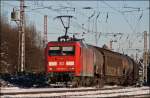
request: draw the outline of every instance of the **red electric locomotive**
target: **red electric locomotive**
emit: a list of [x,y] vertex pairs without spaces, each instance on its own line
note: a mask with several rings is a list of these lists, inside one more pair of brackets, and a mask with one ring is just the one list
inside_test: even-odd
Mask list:
[[57,42],[50,42],[47,44],[45,56],[46,60],[46,70],[49,77],[50,80],[51,78],[51,81],[56,82],[61,81],[61,82],[63,81],[67,81],[71,79],[73,75],[74,76],[79,76],[80,74],[80,69],[81,71],[80,64],[80,43],[78,40],[77,42],[75,41],[64,42],[60,41],[55,41]]

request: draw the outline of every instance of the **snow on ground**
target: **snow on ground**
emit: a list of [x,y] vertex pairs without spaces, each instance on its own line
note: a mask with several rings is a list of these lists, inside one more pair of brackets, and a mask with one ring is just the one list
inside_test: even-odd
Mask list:
[[[22,94],[14,95],[4,95],[0,97],[15,97],[13,98],[20,97],[36,97],[34,98],[41,97],[60,97],[58,96],[64,97],[62,96],[67,97],[65,96],[70,97],[74,97],[72,98],[76,97],[77,98],[81,97],[86,98],[84,97],[88,98],[97,97],[111,97],[126,96],[131,96],[131,95],[133,96],[144,95],[142,94],[146,95],[150,95],[150,87],[145,87],[147,86],[141,87],[126,87],[122,89],[111,89],[114,88],[114,86],[110,87],[112,86],[105,86],[105,88],[111,88],[109,89],[108,89],[93,91],[73,92],[57,93],[44,93],[32,94],[20,95]],[[41,90],[50,91],[63,90],[72,89],[88,89],[87,88],[84,88],[85,87],[81,88],[40,88],[32,89],[34,88],[28,89],[20,89],[22,88],[16,89],[14,87],[15,91],[20,91],[24,90],[29,91],[39,91],[37,90],[43,91]],[[2,90],[3,92],[8,90],[8,88],[7,90],[6,88]],[[88,88],[89,89],[95,89],[90,87],[91,88]],[[9,91],[13,90],[12,89],[10,90],[9,88]]]
[[9,83],[10,82],[5,81],[0,78],[0,87],[12,87],[15,86]]
[[83,98],[87,97],[85,98],[99,97],[107,97],[105,98],[109,97],[113,97],[126,96],[130,96],[141,95],[146,94],[144,95],[150,94],[150,90],[145,88],[146,89],[138,88],[133,88],[127,89],[129,88],[125,89],[113,90],[100,91],[94,92],[90,92],[90,94],[84,95],[72,96],[70,97],[75,97],[79,98],[80,97],[85,97]]
[[16,90],[21,88],[18,87],[1,87],[1,88],[2,91],[7,90],[5,91],[12,90]]
[[[50,91],[57,91],[68,90],[72,89],[70,90],[79,90],[84,89],[82,90],[86,89],[90,89],[88,90],[93,89],[95,89],[95,87],[86,87],[72,88],[26,88],[12,87],[1,87],[1,92],[4,93],[11,92],[9,93],[14,92],[35,92],[39,91],[37,92]],[[109,89],[109,88],[112,89],[118,87],[117,85],[113,86],[104,86],[103,89],[106,89],[104,88]]]
[[1,88],[1,93],[7,93],[20,92],[42,92],[46,91],[44,92],[51,91],[56,91],[69,90],[79,90],[84,89],[82,90],[86,89],[90,89],[88,90],[92,89],[96,89],[92,87],[87,87],[73,88],[25,88],[11,87],[6,87],[8,88],[4,87],[6,88]]
[[[46,90],[50,91],[54,91],[58,90],[56,91],[61,90],[66,90],[71,89],[75,90],[82,89],[95,89],[95,87],[86,87],[72,88],[26,88],[12,87],[1,87],[2,92],[6,92],[10,92],[11,89],[13,93],[13,91],[18,92],[29,90],[27,91],[34,91],[32,92],[37,91],[48,91]],[[106,86],[102,87],[105,89],[106,88],[115,88],[119,86],[116,85],[114,86]],[[9,90],[10,91],[8,91],[8,90]]]

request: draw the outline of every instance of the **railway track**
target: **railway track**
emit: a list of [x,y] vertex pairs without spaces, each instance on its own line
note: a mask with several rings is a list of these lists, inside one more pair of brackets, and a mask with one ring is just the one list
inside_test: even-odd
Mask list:
[[25,89],[13,88],[15,89],[11,88],[2,89],[1,94],[2,95],[9,95],[24,94],[28,94],[33,93],[31,94],[46,93],[54,93],[69,92],[84,91],[91,91],[102,90],[106,89],[104,90],[109,89],[118,89],[123,87],[117,87],[113,86],[115,87],[111,87],[101,88],[102,89],[98,88],[87,87],[79,88],[39,88],[41,89],[37,88]]
[[97,98],[95,97],[113,97],[126,98],[130,98],[130,96],[132,96],[131,98],[134,96],[138,97],[139,96],[146,96],[150,97],[149,92],[150,92],[149,87],[139,87],[141,88],[133,87],[107,87],[99,89],[95,88],[90,88],[91,87],[87,88],[45,88],[23,89],[17,88],[19,89],[2,89],[1,92],[1,96],[2,98],[11,97],[17,98],[20,97],[36,97],[34,98],[41,97],[39,98],[44,97],[59,97],[63,98],[70,97],[72,98],[77,97],[75,98],[84,97],[89,97],[89,98],[93,97]]

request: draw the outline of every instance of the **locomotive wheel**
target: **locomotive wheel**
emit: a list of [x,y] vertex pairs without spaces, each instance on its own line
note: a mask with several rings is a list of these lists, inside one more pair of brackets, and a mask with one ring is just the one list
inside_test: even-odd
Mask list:
[[87,79],[84,77],[82,77],[81,80],[80,85],[82,86],[86,86]]
[[104,83],[103,79],[96,79],[96,88],[102,88],[104,85]]
[[72,81],[72,87],[79,87],[80,83],[80,79],[77,77],[75,77]]
[[123,76],[122,79],[121,77],[119,81],[121,86],[122,85],[123,85],[125,81],[125,78]]
[[85,86],[91,86],[91,81],[92,83],[91,78],[86,78],[86,81]]

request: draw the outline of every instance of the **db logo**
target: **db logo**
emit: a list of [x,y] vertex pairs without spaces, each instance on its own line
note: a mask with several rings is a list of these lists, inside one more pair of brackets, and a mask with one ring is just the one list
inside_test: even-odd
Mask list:
[[59,62],[59,65],[64,65],[64,62]]

